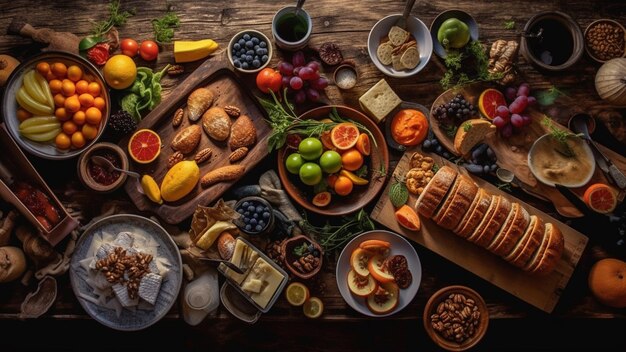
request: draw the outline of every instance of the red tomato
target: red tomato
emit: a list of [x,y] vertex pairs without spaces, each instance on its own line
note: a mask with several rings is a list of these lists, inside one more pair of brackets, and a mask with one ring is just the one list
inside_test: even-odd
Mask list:
[[151,61],[155,60],[158,56],[159,50],[157,43],[153,41],[149,40],[146,40],[141,43],[141,45],[139,49],[140,55],[143,59],[147,61]]
[[269,93],[270,90],[276,93],[279,92],[282,85],[282,76],[279,71],[269,68],[265,68],[259,72],[256,78],[256,84],[259,90],[265,93]]
[[122,53],[122,54],[126,55],[130,57],[134,57],[136,56],[139,49],[139,46],[137,42],[133,39],[129,38],[126,38],[121,41],[120,46]]

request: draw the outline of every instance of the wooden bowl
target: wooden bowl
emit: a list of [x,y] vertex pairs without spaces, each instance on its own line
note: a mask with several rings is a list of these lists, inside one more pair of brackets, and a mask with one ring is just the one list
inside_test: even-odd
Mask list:
[[128,170],[129,168],[129,161],[124,151],[118,146],[111,143],[104,142],[100,143],[97,143],[83,153],[79,158],[77,165],[77,169],[80,180],[85,186],[97,192],[106,193],[114,191],[124,184],[127,178],[127,174],[121,172],[120,175],[113,183],[106,185],[96,182],[88,170],[91,157],[100,153],[107,152],[115,156],[120,162],[121,169]]
[[[299,235],[284,241],[281,247],[281,252],[284,253],[284,263],[290,273],[299,278],[306,280],[311,278],[319,272],[323,263],[323,250],[319,244],[308,237],[303,235]],[[304,243],[308,243],[313,245],[319,252],[320,263],[315,269],[307,273],[303,273],[291,264],[299,258],[293,253],[294,249],[302,245]]]
[[[309,111],[300,116],[301,119],[322,119],[327,118],[334,107],[341,117],[353,120],[364,125],[372,132],[374,139],[371,143],[372,150],[368,165],[369,171],[368,176],[369,184],[364,186],[355,186],[352,192],[346,196],[333,195],[331,203],[325,207],[321,208],[312,204],[313,192],[313,187],[304,185],[296,175],[290,175],[285,166],[285,159],[293,150],[283,147],[278,154],[278,170],[280,179],[283,186],[292,199],[309,211],[326,216],[336,216],[349,214],[359,210],[373,200],[383,187],[389,167],[389,156],[384,137],[381,131],[375,123],[359,111],[345,106],[324,106]],[[371,170],[380,170],[385,169],[384,175],[378,172],[374,174]]]
[[626,57],[626,45],[624,46],[624,50],[620,56],[612,57],[608,59],[601,59],[595,55],[594,51],[589,46],[589,41],[587,37],[590,30],[594,27],[601,24],[609,24],[617,27],[621,29],[625,40],[626,38],[626,30],[623,25],[616,21],[609,19],[600,19],[595,21],[594,21],[587,26],[584,32],[585,44],[585,50],[590,58],[594,60],[599,63],[603,63],[613,58],[622,57]]
[[[423,317],[423,322],[427,333],[434,342],[440,347],[449,351],[463,351],[474,347],[484,336],[487,330],[489,322],[489,315],[486,304],[480,295],[475,291],[468,287],[455,285],[442,288],[431,296],[425,306]],[[462,294],[467,299],[473,300],[480,313],[480,317],[476,326],[474,334],[460,343],[446,339],[443,334],[433,328],[432,317],[437,314],[437,309],[440,303],[444,302],[452,294]]]

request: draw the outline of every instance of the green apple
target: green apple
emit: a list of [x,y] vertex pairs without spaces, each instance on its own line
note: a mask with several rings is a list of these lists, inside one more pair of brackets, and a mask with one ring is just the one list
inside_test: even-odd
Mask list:
[[323,151],[323,146],[320,140],[312,137],[309,137],[302,140],[298,146],[298,150],[301,155],[304,159],[309,161],[314,160],[320,157]]
[[326,173],[335,173],[339,171],[342,166],[341,155],[337,152],[333,150],[328,150],[322,154],[319,160],[320,165],[322,170]]
[[319,165],[311,162],[306,162],[308,163],[303,164],[299,171],[299,175],[302,182],[307,185],[313,186],[321,182],[322,178],[322,171]]

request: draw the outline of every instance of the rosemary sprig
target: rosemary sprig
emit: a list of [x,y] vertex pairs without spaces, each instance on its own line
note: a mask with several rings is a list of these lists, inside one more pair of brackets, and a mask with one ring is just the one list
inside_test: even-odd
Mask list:
[[362,209],[355,215],[343,218],[343,223],[339,225],[331,225],[327,222],[324,226],[314,226],[306,217],[300,223],[302,230],[306,233],[310,233],[328,255],[332,251],[342,247],[350,239],[363,232],[372,230],[376,227],[365,211]]
[[124,11],[120,12],[120,0],[112,0],[108,6],[109,15],[107,19],[103,21],[95,22],[92,27],[91,32],[93,36],[101,36],[105,34],[113,27],[118,27],[123,25],[126,23],[127,19],[134,15],[134,11]]
[[561,129],[554,125],[551,119],[546,116],[543,118],[542,123],[545,126],[549,128],[551,137],[558,142],[561,148],[557,148],[556,151],[569,158],[575,157],[576,155],[567,141],[570,136],[579,137],[583,134],[573,134],[563,129]]

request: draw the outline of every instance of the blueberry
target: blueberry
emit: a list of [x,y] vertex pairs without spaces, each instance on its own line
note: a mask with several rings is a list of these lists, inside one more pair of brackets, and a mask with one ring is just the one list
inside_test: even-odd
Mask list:
[[241,206],[242,207],[247,208],[250,204],[250,203],[246,201],[242,203]]
[[251,55],[246,55],[246,61],[248,64],[252,62],[253,60],[253,56]]
[[270,217],[270,213],[268,211],[264,211],[262,214],[262,217],[265,219],[269,219]]
[[252,226],[249,224],[248,223],[245,227],[246,232],[247,231],[251,231],[252,230]]
[[257,213],[255,213],[251,216],[255,219],[258,219],[259,218],[259,214]]
[[263,211],[268,212],[269,212],[269,207],[268,206],[264,206],[263,209]]
[[240,208],[238,208],[237,211],[239,214],[243,214],[245,212],[244,209]]
[[256,231],[259,232],[263,230],[263,226],[259,225],[258,224],[255,228]]
[[263,211],[263,206],[259,205],[258,205],[255,210],[258,213],[262,213]]
[[262,55],[267,55],[268,54],[268,50],[266,49],[261,49],[263,50]]
[[316,249],[312,252],[312,254],[314,257],[318,257],[320,256],[320,252]]
[[262,49],[263,48],[267,47],[267,43],[264,41],[260,41],[259,45]]
[[250,49],[253,48],[254,44],[253,45],[252,41],[246,41],[245,43],[245,47]]
[[253,218],[251,219],[250,219],[249,223],[254,226],[258,224],[258,223],[257,219]]
[[309,244],[307,249],[311,254],[315,249],[315,247],[311,244]]
[[260,49],[260,46],[258,45],[254,45],[253,49],[256,51],[256,50]]
[[233,65],[238,68],[241,67],[241,63],[240,60],[236,59],[235,61],[234,59]]
[[249,217],[250,216],[250,212],[248,211],[246,211],[242,214],[246,217]]
[[256,207],[255,209],[254,205],[250,205],[247,207],[247,211],[251,213],[255,211]]
[[241,38],[238,40],[238,43],[240,46],[244,46],[246,41],[245,39]]
[[239,51],[240,56],[241,54],[245,54],[246,53],[246,49],[245,48],[241,48]]
[[239,50],[241,47],[242,46],[238,43],[235,43],[233,46],[233,47],[235,50]]
[[246,53],[246,55],[254,55],[255,53],[255,51],[253,50],[247,50]]
[[266,223],[265,222],[264,220],[260,220],[259,219],[258,224],[264,227]]
[[249,69],[249,65],[248,62],[243,62],[242,65],[242,69]]
[[268,55],[263,55],[261,59],[261,60],[263,63],[267,62],[269,58]]
[[243,220],[245,224],[248,224],[250,221],[251,220],[247,217],[243,217],[245,218]]
[[260,41],[259,38],[255,37],[252,37],[251,40],[255,45],[259,44]]
[[247,32],[246,34],[244,34],[242,38],[246,41],[248,41],[252,38],[251,37]]

